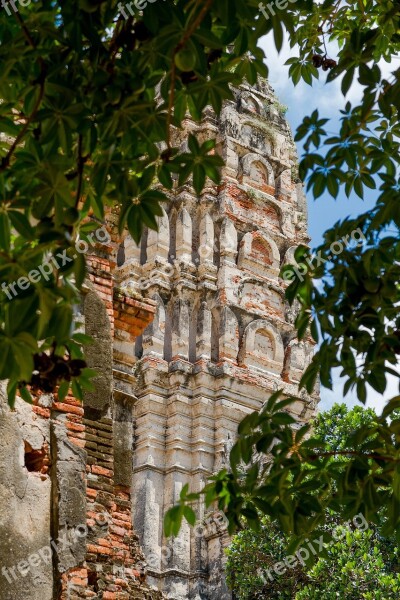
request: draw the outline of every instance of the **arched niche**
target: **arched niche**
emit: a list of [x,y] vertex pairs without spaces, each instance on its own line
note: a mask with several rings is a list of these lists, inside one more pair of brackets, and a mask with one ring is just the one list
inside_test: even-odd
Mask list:
[[246,100],[246,107],[249,111],[253,113],[260,114],[261,112],[261,106],[259,101],[250,95]]
[[249,324],[244,333],[241,347],[239,355],[239,360],[240,364],[276,374],[280,374],[282,372],[284,357],[284,349],[280,333],[271,323],[266,320],[256,320]]
[[263,110],[263,106],[261,101],[257,97],[248,93],[241,95],[240,100],[240,107],[242,110],[256,114],[262,114]]
[[271,165],[261,154],[250,153],[241,158],[241,182],[256,187],[272,195],[275,193],[275,182],[274,173]]
[[278,248],[275,242],[265,234],[259,231],[247,233],[242,239],[239,247],[238,266],[241,269],[246,269],[256,274],[263,276],[277,277],[279,273],[280,263],[280,256]]

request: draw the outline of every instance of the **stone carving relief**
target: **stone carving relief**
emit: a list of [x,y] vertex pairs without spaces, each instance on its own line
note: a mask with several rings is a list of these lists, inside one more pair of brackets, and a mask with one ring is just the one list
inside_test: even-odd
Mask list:
[[256,320],[249,324],[244,333],[241,348],[239,355],[239,363],[247,366],[252,367],[277,374],[281,374],[284,357],[284,352],[282,340],[280,334],[276,328],[266,320]]

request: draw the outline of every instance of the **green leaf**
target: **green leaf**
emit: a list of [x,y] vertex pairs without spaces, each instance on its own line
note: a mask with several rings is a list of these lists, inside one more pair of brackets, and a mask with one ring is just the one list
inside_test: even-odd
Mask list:
[[30,393],[26,387],[23,387],[19,389],[20,393],[20,394],[23,400],[28,403],[31,404],[34,402]]
[[67,381],[62,381],[58,389],[57,395],[58,399],[59,402],[63,402],[68,394],[69,389],[71,384]]
[[192,508],[191,508],[188,506],[184,506],[183,510],[183,514],[186,520],[188,521],[189,525],[194,526],[196,522],[196,517],[195,513]]
[[354,68],[350,68],[345,74],[342,80],[341,87],[342,92],[345,97],[350,88],[353,81],[355,70]]
[[385,419],[387,417],[394,411],[400,408],[400,395],[394,397],[385,405],[381,415],[381,418]]
[[0,248],[6,251],[10,250],[10,226],[9,217],[7,212],[0,210]]
[[19,234],[28,240],[32,240],[35,238],[34,231],[29,222],[26,216],[22,213],[18,211],[13,211],[11,210],[7,212],[10,219],[12,225]]

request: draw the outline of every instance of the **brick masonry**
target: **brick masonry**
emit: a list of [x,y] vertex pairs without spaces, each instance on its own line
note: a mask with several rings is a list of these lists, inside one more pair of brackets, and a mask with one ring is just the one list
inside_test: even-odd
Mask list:
[[[88,395],[83,404],[69,395],[61,403],[54,395],[37,396],[33,408],[17,400],[17,410],[12,414],[5,404],[5,389],[0,389],[0,430],[4,434],[8,452],[4,454],[0,471],[0,498],[11,504],[12,515],[7,516],[0,511],[0,600],[71,600],[85,598],[108,600],[158,600],[162,595],[146,585],[146,567],[137,536],[133,529],[131,513],[132,504],[130,474],[123,476],[118,468],[118,460],[130,464],[132,460],[132,437],[121,438],[121,426],[116,416],[121,410],[112,397],[112,337],[123,337],[131,346],[154,317],[156,303],[127,295],[119,290],[114,279],[115,262],[112,258],[119,241],[111,241],[109,245],[98,246],[94,255],[87,257],[89,275],[82,304],[81,315],[83,326],[95,339],[94,349],[88,350],[89,364],[99,369],[95,393]],[[113,223],[110,215],[110,231],[113,237]],[[8,485],[9,493],[3,493]]]

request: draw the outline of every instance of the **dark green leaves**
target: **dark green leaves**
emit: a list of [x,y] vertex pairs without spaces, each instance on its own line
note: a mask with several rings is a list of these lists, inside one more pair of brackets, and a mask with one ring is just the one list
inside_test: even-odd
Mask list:
[[175,159],[173,163],[172,167],[179,175],[178,185],[183,185],[192,173],[193,175],[193,186],[196,192],[200,194],[206,182],[206,177],[208,177],[215,183],[219,183],[220,179],[219,173],[219,169],[223,164],[222,158],[214,153],[215,141],[209,140],[200,145],[195,137],[191,134],[188,142],[190,153],[185,153]]
[[163,217],[163,211],[159,203],[168,200],[164,193],[154,190],[148,190],[129,203],[128,201],[121,212],[120,223],[120,230],[121,232],[126,224],[133,239],[139,244],[144,226],[154,230],[158,230],[158,225],[156,217]]

